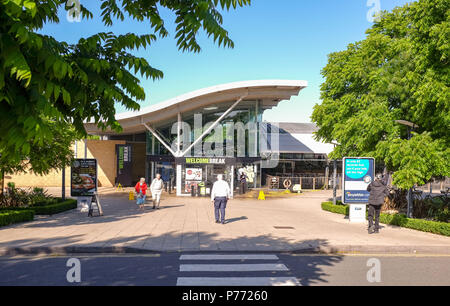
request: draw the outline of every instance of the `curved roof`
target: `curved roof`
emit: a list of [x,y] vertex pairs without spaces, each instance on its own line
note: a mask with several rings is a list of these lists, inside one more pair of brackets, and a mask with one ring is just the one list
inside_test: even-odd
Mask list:
[[[142,123],[149,124],[156,128],[177,120],[177,113],[184,115],[199,112],[205,113],[205,108],[212,108],[215,112],[225,110],[237,100],[244,96],[246,97],[240,104],[245,107],[246,101],[251,101],[260,100],[260,107],[263,109],[269,109],[277,105],[281,100],[289,100],[293,96],[298,95],[301,90],[307,87],[307,81],[293,80],[258,80],[254,81],[249,81],[237,82],[219,85],[198,90],[175,97],[166,101],[143,108],[139,111],[135,111],[117,114],[116,118],[123,128],[123,134],[137,133],[146,131]],[[109,130],[103,131],[97,128],[96,124],[92,123],[85,123],[86,131],[91,134],[114,134],[115,132]]]

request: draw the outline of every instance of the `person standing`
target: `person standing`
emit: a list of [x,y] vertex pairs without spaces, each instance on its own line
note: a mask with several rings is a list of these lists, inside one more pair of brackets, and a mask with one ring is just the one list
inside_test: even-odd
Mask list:
[[247,176],[243,170],[240,175],[240,194],[245,194],[247,189]]
[[136,184],[135,189],[135,190],[137,194],[136,198],[136,203],[139,207],[139,209],[143,211],[146,197],[146,192],[148,187],[146,183],[145,182],[145,178],[141,178],[139,182]]
[[[384,202],[385,196],[389,196],[389,191],[387,187],[382,180],[382,174],[377,174],[374,181],[370,183],[366,190],[370,192],[368,204],[369,202],[368,220],[369,224],[368,233],[370,234],[375,233],[379,233],[379,219],[381,208]],[[374,216],[375,218],[375,226],[374,223]]]
[[211,200],[214,205],[216,223],[220,223],[225,224],[225,212],[226,206],[228,201],[231,196],[230,188],[227,182],[223,180],[223,175],[219,174],[217,177],[217,180],[213,185],[211,193]]
[[152,181],[150,188],[152,196],[153,208],[154,209],[159,209],[161,196],[163,188],[164,188],[164,183],[162,179],[161,180],[161,176],[158,172],[158,174],[156,174],[156,178]]

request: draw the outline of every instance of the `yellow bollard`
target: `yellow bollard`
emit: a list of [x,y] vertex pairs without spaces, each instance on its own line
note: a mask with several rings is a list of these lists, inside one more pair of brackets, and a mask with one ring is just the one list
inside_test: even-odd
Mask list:
[[265,200],[265,195],[263,191],[260,191],[259,193],[258,200]]
[[132,200],[134,200],[134,192],[130,191],[129,194],[129,198],[130,202]]

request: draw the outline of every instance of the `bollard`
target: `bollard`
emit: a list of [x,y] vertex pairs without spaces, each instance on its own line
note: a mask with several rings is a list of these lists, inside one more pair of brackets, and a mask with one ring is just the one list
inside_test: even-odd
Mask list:
[[130,202],[132,200],[134,200],[134,192],[130,191],[129,194],[129,198]]

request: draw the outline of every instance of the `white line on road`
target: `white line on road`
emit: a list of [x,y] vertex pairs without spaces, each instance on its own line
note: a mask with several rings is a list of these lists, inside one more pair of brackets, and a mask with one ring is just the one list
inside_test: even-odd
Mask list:
[[180,267],[180,272],[192,272],[196,271],[209,272],[237,272],[246,271],[244,272],[253,271],[290,271],[284,264],[181,264]]
[[278,260],[278,257],[276,255],[262,254],[223,254],[225,255],[217,254],[200,254],[198,255],[182,255],[180,256],[180,260]]
[[217,278],[211,277],[179,277],[177,281],[177,286],[300,286],[300,284],[296,278],[292,277],[221,277]]

